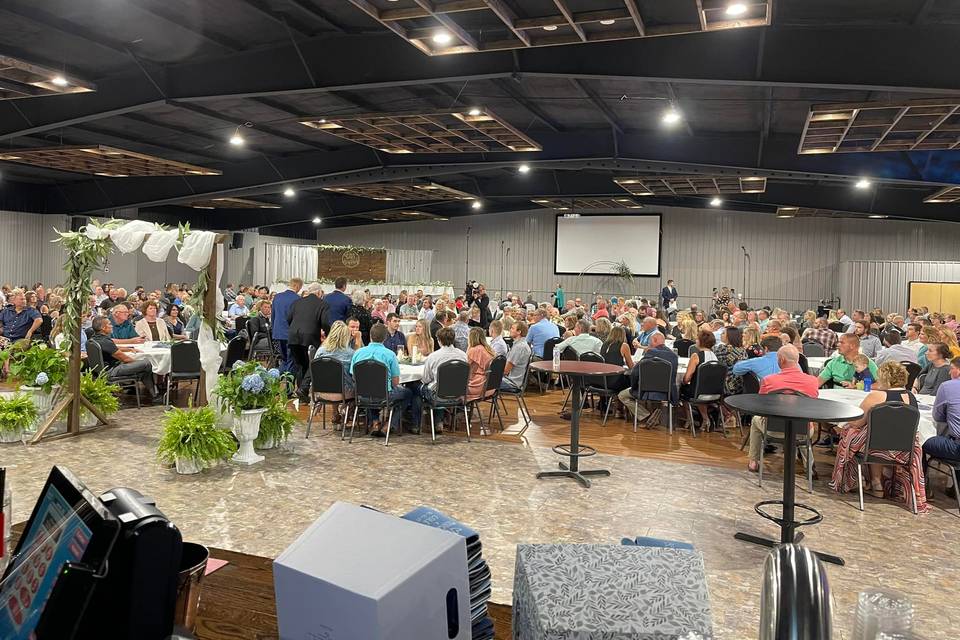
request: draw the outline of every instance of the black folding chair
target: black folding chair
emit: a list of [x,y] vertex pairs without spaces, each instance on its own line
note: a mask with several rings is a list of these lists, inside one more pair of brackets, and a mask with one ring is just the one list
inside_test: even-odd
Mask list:
[[[310,367],[311,379],[311,398],[312,404],[307,423],[306,438],[309,438],[312,426],[312,421],[318,412],[322,412],[322,428],[326,430],[326,405],[338,405],[347,401],[344,385],[344,367],[342,362],[329,356],[322,356],[311,361]],[[341,429],[341,440],[343,440],[345,429]]]
[[[748,372],[741,376],[742,380],[742,394],[758,394],[760,388],[761,382],[758,376],[752,372]],[[736,417],[738,426],[740,430],[742,441],[740,449],[742,452],[749,442],[749,429],[745,436],[743,432],[743,416],[738,409],[733,409],[734,413]],[[749,419],[751,416],[745,416]]]
[[456,409],[463,408],[468,443],[470,439],[470,421],[467,409],[466,397],[469,380],[469,365],[466,361],[458,360],[450,360],[440,364],[437,369],[436,387],[429,400],[425,400],[422,406],[430,412],[430,417],[432,441],[436,442],[436,434],[434,410],[451,408]]
[[815,341],[805,341],[801,343],[803,356],[812,357],[825,357],[827,354],[822,344]]
[[275,362],[275,356],[269,334],[262,332],[256,332],[250,339],[247,360],[254,360],[264,357],[268,366]]
[[922,370],[918,363],[907,361],[901,361],[900,364],[904,366],[908,373],[908,379],[905,388],[909,390],[912,389],[914,384]]
[[387,425],[385,447],[388,443],[393,412],[393,407],[390,403],[388,387],[389,372],[385,364],[375,360],[364,360],[353,365],[353,373],[355,381],[356,395],[354,413],[349,442],[352,443],[353,436],[359,410],[363,408],[365,419],[366,428],[369,433],[370,418],[370,411],[376,409],[382,411],[389,408],[389,414],[387,420]]
[[246,316],[237,316],[234,321],[235,325],[235,331],[239,334],[240,332],[245,330],[248,319]]
[[488,424],[492,423],[492,418],[496,414],[502,432],[504,428],[497,403],[506,362],[505,356],[497,356],[491,362],[487,370],[484,386],[481,396],[468,402],[469,415],[472,415],[473,409],[476,408],[480,422],[482,435],[489,431],[483,420],[480,404],[489,402],[491,406],[488,415]]
[[226,356],[224,360],[223,371],[229,371],[235,362],[243,359],[246,352],[246,339],[242,336],[238,335],[229,341],[226,350]]
[[[852,456],[857,465],[859,502],[860,511],[864,511],[862,464],[873,464],[906,468],[911,478],[910,489],[913,514],[917,514],[917,497],[913,489],[915,482],[911,461],[920,418],[919,409],[903,402],[896,401],[882,403],[871,408],[867,416],[867,440],[863,449]],[[906,453],[908,462],[902,463],[874,455],[873,451],[885,451]]]
[[804,374],[809,374],[809,367],[807,357],[803,354],[801,352],[798,356],[798,361],[799,367]]
[[846,327],[843,323],[838,321],[828,323],[828,328],[832,331],[842,333],[846,333]]
[[[602,398],[606,403],[606,407],[602,421],[604,427],[606,422],[612,402],[612,398],[616,396],[618,392],[610,389],[607,385],[608,376],[586,376],[583,382],[584,387],[582,401],[585,405],[589,397],[598,396]],[[605,359],[599,354],[595,352],[587,352],[580,354],[579,360],[583,361],[599,363],[606,363]]]
[[107,372],[109,382],[123,388],[133,388],[136,396],[137,408],[141,409],[141,402],[139,388],[139,378],[133,375],[117,376],[109,377],[109,370],[106,366],[102,350],[99,344],[93,340],[87,341],[87,365],[93,374],[97,375],[102,372]]
[[521,385],[519,389],[509,386],[506,388],[501,387],[499,394],[500,402],[505,414],[507,410],[503,396],[511,396],[516,398],[518,404],[518,408],[524,421],[524,426],[517,435],[522,436],[532,422],[532,418],[528,407],[523,396],[527,387],[530,370],[530,361],[529,358],[524,368]]
[[727,367],[717,361],[699,364],[695,373],[694,390],[691,398],[685,400],[689,421],[689,426],[694,437],[696,437],[696,430],[693,413],[693,406],[715,406],[719,409],[723,396]]
[[182,341],[171,345],[170,350],[171,362],[170,371],[167,377],[167,387],[165,397],[165,405],[170,406],[171,388],[176,386],[180,380],[196,380],[193,403],[195,406],[198,402],[201,374],[202,368],[198,343],[191,341]]
[[651,393],[663,394],[667,398],[666,402],[668,406],[668,433],[673,434],[673,408],[676,400],[672,393],[676,371],[672,364],[666,360],[656,357],[645,357],[640,360],[638,365],[638,387],[634,410],[634,432],[637,432],[637,415],[640,400],[645,400],[645,395]]
[[[960,472],[960,460],[930,456],[926,456],[927,472],[931,470],[950,476],[952,479],[958,510],[958,514],[960,514],[960,484],[958,484],[958,472]],[[933,495],[932,487],[928,481],[926,486],[930,488],[930,495]]]
[[680,357],[689,357],[689,350],[691,347],[695,348],[696,344],[694,341],[687,339],[682,338],[674,341],[674,349]]

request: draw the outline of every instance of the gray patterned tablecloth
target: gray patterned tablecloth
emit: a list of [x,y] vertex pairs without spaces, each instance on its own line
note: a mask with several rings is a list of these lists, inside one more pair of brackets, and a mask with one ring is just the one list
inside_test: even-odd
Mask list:
[[708,638],[712,633],[712,623],[702,555],[695,551],[612,545],[521,544],[517,546],[516,568],[513,595],[513,640],[675,640],[694,630]]

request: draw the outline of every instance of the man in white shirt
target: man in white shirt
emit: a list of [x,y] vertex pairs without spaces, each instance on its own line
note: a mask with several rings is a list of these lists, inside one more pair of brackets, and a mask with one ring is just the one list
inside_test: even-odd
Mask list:
[[843,309],[837,309],[837,318],[839,322],[843,324],[845,328],[845,332],[852,333],[853,331],[853,324],[854,320],[849,317]]
[[228,316],[231,318],[235,318],[241,316],[248,316],[249,310],[245,305],[245,296],[241,294],[236,296],[236,298],[233,304],[228,308]]
[[918,363],[918,357],[917,350],[910,346],[902,342],[900,334],[894,330],[890,330],[883,334],[883,344],[886,346],[878,352],[875,359],[875,363],[879,365],[889,360],[897,362],[907,362]]
[[507,359],[501,388],[508,391],[520,389],[523,382],[524,375],[531,359],[532,353],[530,346],[526,341],[528,326],[525,321],[517,321],[511,326],[510,333],[513,340],[513,345],[507,354]]
[[565,348],[572,348],[579,355],[586,352],[591,351],[599,353],[602,347],[602,341],[594,335],[590,334],[591,323],[585,319],[581,319],[576,324],[574,328],[574,336],[562,341],[555,346],[555,352],[562,353]]
[[431,296],[427,295],[422,299],[422,306],[418,314],[418,319],[426,320],[428,323],[432,323],[435,317],[436,311],[435,311]]
[[489,344],[497,356],[501,355],[506,356],[508,351],[508,347],[502,336],[503,328],[503,323],[499,320],[495,320],[490,323],[488,330],[490,339]]

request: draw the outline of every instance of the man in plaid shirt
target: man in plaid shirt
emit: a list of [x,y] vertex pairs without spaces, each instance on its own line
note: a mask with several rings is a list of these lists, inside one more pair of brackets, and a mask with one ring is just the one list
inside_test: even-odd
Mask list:
[[806,329],[802,335],[801,339],[805,341],[810,340],[820,343],[828,356],[836,349],[838,341],[836,333],[828,328],[826,318],[820,317],[815,320],[815,327]]

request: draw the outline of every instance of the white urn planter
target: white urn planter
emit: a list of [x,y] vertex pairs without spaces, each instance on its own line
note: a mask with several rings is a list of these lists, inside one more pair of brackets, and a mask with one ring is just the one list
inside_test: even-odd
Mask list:
[[22,442],[23,438],[23,430],[15,431],[5,431],[0,431],[0,443],[17,443]]
[[204,466],[200,461],[192,458],[175,458],[175,468],[177,473],[184,475],[196,474],[200,472]]
[[24,430],[28,433],[33,433],[38,429],[40,424],[44,421],[51,410],[55,400],[59,394],[60,389],[60,385],[54,385],[50,392],[45,392],[42,387],[34,386],[21,386],[20,391],[30,396],[37,410],[37,417],[36,421]]
[[238,415],[234,415],[233,426],[232,430],[239,443],[238,451],[233,455],[232,461],[243,464],[253,464],[263,461],[265,457],[255,453],[253,443],[259,434],[260,421],[267,408],[260,409],[244,410]]
[[263,444],[255,448],[263,450],[268,450],[273,449],[277,446],[277,442],[271,437],[264,440]]

